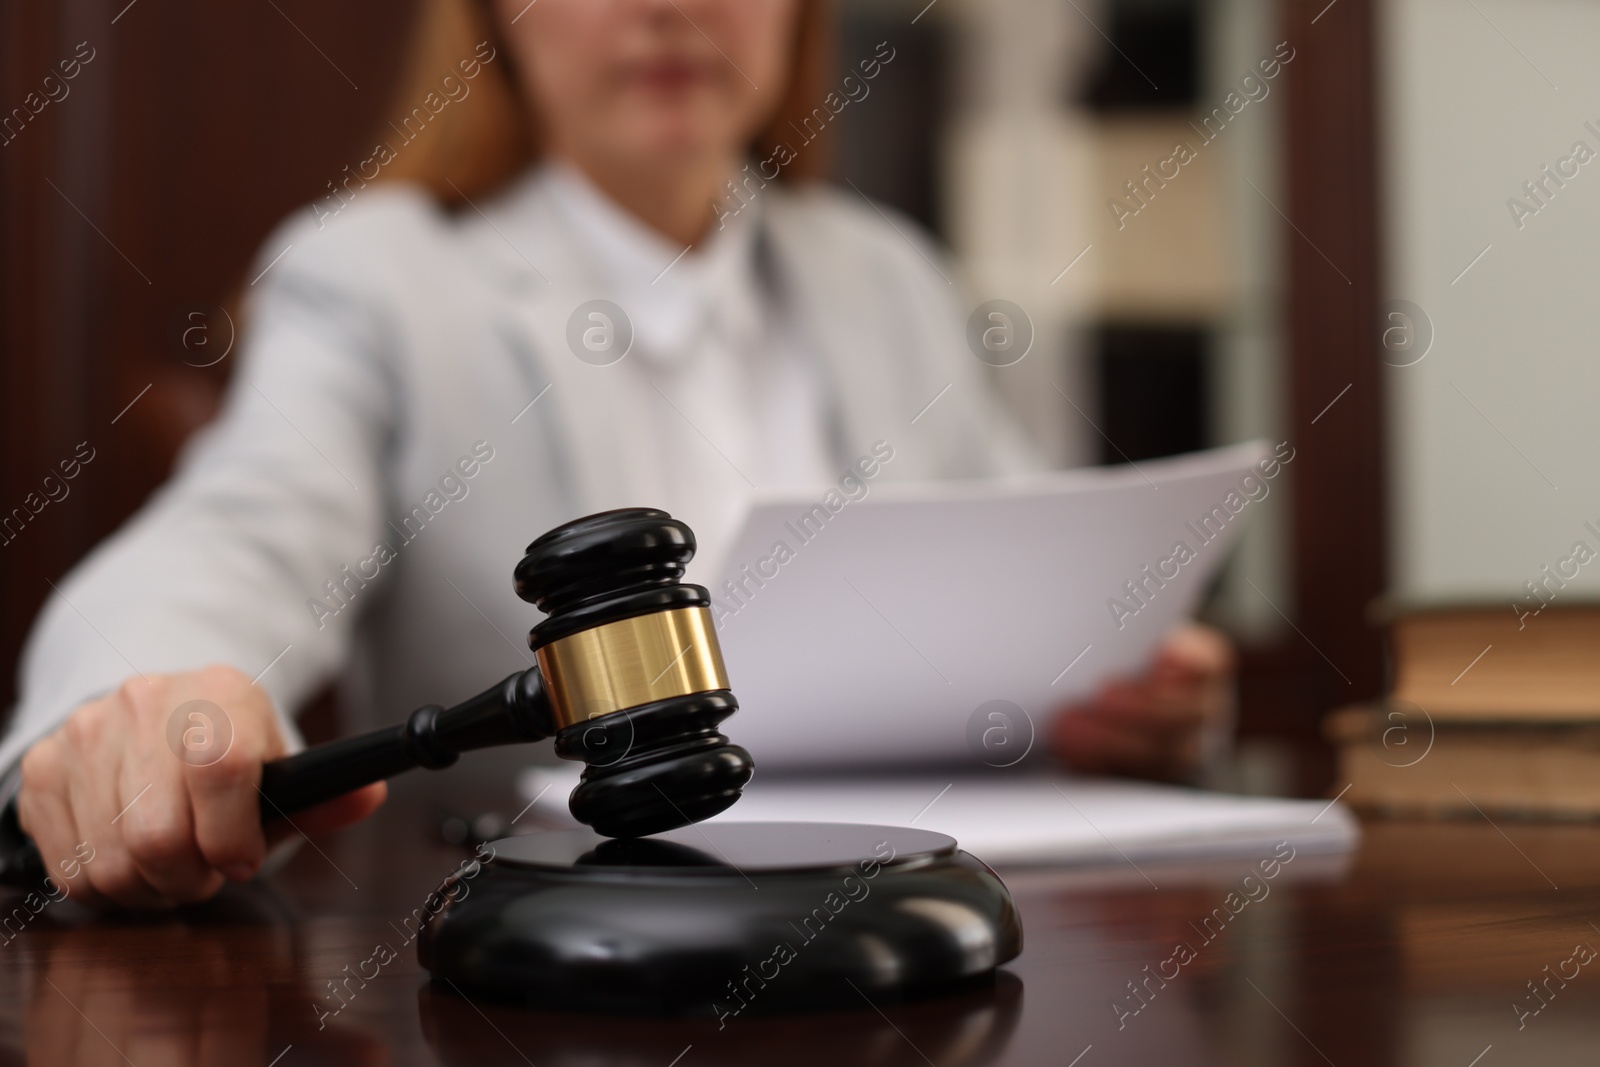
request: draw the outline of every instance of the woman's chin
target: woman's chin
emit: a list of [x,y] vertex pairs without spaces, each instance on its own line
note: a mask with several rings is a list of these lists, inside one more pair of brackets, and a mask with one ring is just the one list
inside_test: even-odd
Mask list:
[[652,171],[699,170],[709,162],[722,164],[738,155],[739,147],[736,141],[710,135],[703,129],[685,124],[680,126],[657,125],[642,130],[619,147],[622,154],[630,158],[634,165]]
[[618,146],[657,158],[662,161],[702,159],[710,156],[736,154],[747,139],[747,123],[742,116],[730,115],[721,101],[706,99],[703,93],[681,98],[654,97],[630,101],[625,120],[612,124]]

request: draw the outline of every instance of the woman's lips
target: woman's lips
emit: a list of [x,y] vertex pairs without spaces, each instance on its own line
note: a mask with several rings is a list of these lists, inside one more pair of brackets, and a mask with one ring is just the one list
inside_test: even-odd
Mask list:
[[681,91],[709,80],[710,70],[706,64],[692,61],[674,59],[643,62],[632,66],[628,73],[629,80],[640,86],[657,91],[672,92]]

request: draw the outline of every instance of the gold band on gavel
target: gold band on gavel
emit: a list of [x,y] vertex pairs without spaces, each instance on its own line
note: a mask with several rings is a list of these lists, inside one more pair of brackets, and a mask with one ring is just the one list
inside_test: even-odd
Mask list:
[[687,607],[637,616],[601,625],[557,640],[537,650],[536,655],[557,728],[663,699],[729,688],[709,608]]

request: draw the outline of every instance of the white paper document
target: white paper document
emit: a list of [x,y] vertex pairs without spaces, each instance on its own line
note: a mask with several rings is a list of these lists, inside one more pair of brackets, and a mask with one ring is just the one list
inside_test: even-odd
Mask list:
[[1136,675],[1145,668],[1162,638],[1193,609],[1242,527],[1278,487],[1273,480],[1287,457],[1258,442],[1177,458],[995,482],[861,483],[853,500],[841,492],[762,497],[754,504],[716,578],[691,570],[691,578],[710,588],[732,689],[742,706],[726,731],[765,767],[971,761],[974,737],[988,729],[990,701],[1009,701],[1041,733],[1054,713],[1113,675]]
[[[1116,870],[1144,881],[1143,864],[1268,858],[1283,841],[1302,854],[1333,856],[1353,848],[1359,833],[1351,813],[1336,803],[1233,795],[1145,783],[1072,776],[1049,768],[1044,733],[1052,716],[1111,674],[1138,674],[1171,628],[1190,614],[1253,510],[1277,490],[1276,478],[1293,453],[1254,443],[1179,458],[995,483],[873,484],[848,504],[797,495],[757,502],[716,582],[692,573],[718,601],[719,636],[739,710],[722,729],[755,757],[757,776],[720,820],[873,823],[939,830],[991,865]],[[529,767],[519,785],[539,824],[575,825],[565,807],[581,767]],[[992,701],[1009,701],[1025,713],[1021,722],[1003,720],[1004,744],[989,745]]]
[[[1268,857],[1282,841],[1305,855],[1341,853],[1353,848],[1359,836],[1357,822],[1345,807],[1327,801],[1250,797],[1169,786],[1018,769],[963,776],[865,776],[817,778],[756,777],[739,801],[712,821],[806,821],[913,826],[954,836],[962,847],[991,865],[1114,866],[1203,859]],[[519,785],[545,824],[573,824],[565,803],[581,769],[576,767],[530,767]]]

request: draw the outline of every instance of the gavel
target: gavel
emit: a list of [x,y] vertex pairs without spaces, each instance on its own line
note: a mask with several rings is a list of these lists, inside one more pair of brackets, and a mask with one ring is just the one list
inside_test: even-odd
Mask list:
[[[721,722],[736,711],[704,587],[680,581],[696,546],[691,528],[662,510],[633,508],[598,513],[561,525],[533,541],[515,570],[515,592],[547,614],[528,634],[535,665],[450,708],[425,704],[402,724],[318,745],[262,766],[260,808],[264,824],[414,767],[437,770],[454,764],[462,751],[538,741],[553,736],[556,755],[587,765],[568,803],[573,817],[607,837],[633,839],[707,819],[735,804],[753,771],[751,756],[719,731]],[[5,858],[0,879],[12,885],[35,880],[45,874],[32,843],[25,839]],[[4,821],[14,827],[15,813],[8,809]]]

